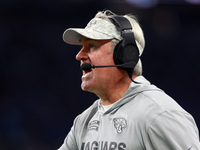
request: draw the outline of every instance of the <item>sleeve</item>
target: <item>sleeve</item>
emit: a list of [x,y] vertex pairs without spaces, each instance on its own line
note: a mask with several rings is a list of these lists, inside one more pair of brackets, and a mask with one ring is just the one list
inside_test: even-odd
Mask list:
[[61,146],[58,150],[78,150],[78,147],[76,143],[75,132],[75,126],[77,119],[78,118],[76,118],[70,131],[66,137],[63,144]]
[[148,139],[145,143],[146,147],[146,149],[151,150],[200,150],[199,135],[198,129],[195,122],[193,118],[190,114],[177,112],[165,112],[156,117],[156,118],[151,124],[148,130]]

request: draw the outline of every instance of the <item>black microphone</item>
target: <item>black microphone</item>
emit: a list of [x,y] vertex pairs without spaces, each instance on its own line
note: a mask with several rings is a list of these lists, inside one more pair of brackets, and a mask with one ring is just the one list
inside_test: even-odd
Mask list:
[[137,82],[132,79],[133,70],[131,70],[135,67],[136,63],[132,62],[128,63],[126,63],[118,65],[112,65],[100,66],[96,66],[92,65],[89,63],[84,63],[81,65],[81,69],[85,71],[87,70],[91,70],[93,68],[97,68],[112,67],[119,67],[119,68],[127,70],[127,72],[132,82],[137,83],[135,84],[140,84],[140,82]]
[[118,67],[122,69],[130,69],[135,67],[135,63],[133,62],[129,62],[131,63],[126,63],[118,65],[112,65],[100,66],[96,66],[92,65],[89,63],[84,63],[81,65],[81,69],[84,70],[89,70],[93,68],[97,68],[112,67]]

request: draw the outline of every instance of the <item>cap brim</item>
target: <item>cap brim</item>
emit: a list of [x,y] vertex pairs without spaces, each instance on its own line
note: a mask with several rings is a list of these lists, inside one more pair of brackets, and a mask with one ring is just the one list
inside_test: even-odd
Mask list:
[[70,28],[66,30],[63,34],[63,39],[66,43],[76,45],[81,45],[81,37],[85,37],[90,39],[99,40],[113,39],[114,38],[106,34],[93,30],[84,29],[78,28]]

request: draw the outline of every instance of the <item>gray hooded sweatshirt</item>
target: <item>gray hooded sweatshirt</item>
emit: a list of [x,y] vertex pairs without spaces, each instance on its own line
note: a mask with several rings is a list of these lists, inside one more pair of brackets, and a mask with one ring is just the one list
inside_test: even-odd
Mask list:
[[197,126],[192,116],[187,112],[175,101],[160,89],[150,83],[142,76],[136,78],[136,80],[140,84],[131,83],[128,89],[122,98],[113,104],[111,108],[104,112],[102,112],[100,99],[96,101],[87,109],[81,114],[77,116],[70,131],[65,139],[63,144],[58,150],[200,150],[199,135]]

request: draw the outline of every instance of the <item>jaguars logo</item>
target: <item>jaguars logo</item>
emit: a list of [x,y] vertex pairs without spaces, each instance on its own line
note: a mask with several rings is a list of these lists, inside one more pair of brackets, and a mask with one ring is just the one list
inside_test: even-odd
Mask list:
[[117,132],[118,133],[122,133],[123,130],[127,127],[127,123],[125,119],[120,117],[121,118],[115,118],[113,119],[114,123],[114,127],[116,128]]
[[96,20],[92,20],[87,24],[87,28],[89,28],[93,25],[95,25],[97,21]]

